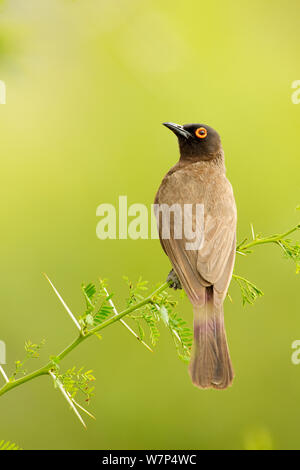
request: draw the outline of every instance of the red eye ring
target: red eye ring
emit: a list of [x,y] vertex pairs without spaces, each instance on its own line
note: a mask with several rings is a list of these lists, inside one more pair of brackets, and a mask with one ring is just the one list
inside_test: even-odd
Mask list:
[[203,139],[203,138],[207,137],[207,129],[203,127],[198,128],[195,132],[195,135],[199,138]]

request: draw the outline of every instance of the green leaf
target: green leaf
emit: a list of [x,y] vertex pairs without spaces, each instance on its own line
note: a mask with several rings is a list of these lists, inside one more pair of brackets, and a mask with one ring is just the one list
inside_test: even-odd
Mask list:
[[79,392],[85,397],[85,402],[89,403],[94,394],[95,387],[90,385],[90,383],[95,381],[95,377],[93,375],[93,371],[89,370],[85,372],[82,367],[78,369],[74,366],[63,373],[56,376],[57,384],[62,384],[64,388],[70,395],[73,399]]
[[92,326],[94,325],[94,317],[90,314],[89,313],[86,317],[86,324]]
[[169,326],[169,316],[167,308],[163,305],[159,308],[159,311],[161,315],[161,317],[166,326]]
[[246,303],[253,305],[256,300],[260,297],[264,295],[264,293],[254,284],[248,280],[240,276],[235,275],[231,276],[235,279],[239,286],[241,291],[243,307]]
[[106,281],[99,278],[99,283],[97,287],[92,282],[87,285],[82,284],[82,289],[86,302],[86,309],[79,319],[79,322],[85,332],[89,327],[93,327],[101,323],[107,319],[113,312],[113,308],[110,306],[109,301],[112,298],[113,294],[107,295],[106,288]]
[[16,444],[9,441],[0,440],[0,451],[3,450],[22,450],[22,448],[21,448],[17,445]]
[[15,363],[15,370],[11,378],[15,380],[18,375],[24,375],[27,373],[27,369],[24,367],[27,362],[31,359],[35,359],[40,357],[40,352],[41,348],[45,345],[46,341],[44,339],[38,344],[32,343],[30,340],[26,341],[24,346],[26,354],[24,358],[21,360],[16,360]]

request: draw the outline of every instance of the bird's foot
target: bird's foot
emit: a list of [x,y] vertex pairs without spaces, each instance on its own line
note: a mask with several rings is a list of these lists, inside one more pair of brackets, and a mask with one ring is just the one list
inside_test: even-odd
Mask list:
[[167,280],[167,282],[171,282],[170,283],[169,287],[175,289],[173,290],[182,289],[182,286],[180,281],[174,269],[172,269],[168,275]]

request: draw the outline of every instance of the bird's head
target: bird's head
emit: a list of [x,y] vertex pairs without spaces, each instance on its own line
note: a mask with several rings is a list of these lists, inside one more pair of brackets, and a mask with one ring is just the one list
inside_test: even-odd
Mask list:
[[181,156],[182,159],[191,159],[208,161],[218,157],[222,152],[222,148],[220,136],[214,129],[207,125],[203,124],[192,124],[180,125],[170,122],[166,122],[162,124],[173,131],[178,138]]

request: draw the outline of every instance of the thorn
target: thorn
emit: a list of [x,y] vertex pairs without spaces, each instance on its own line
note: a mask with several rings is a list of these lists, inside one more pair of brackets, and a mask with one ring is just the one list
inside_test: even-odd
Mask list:
[[172,329],[173,334],[174,334],[179,341],[181,343],[182,343],[181,339],[176,330]]
[[75,405],[78,407],[90,417],[95,420],[96,420],[96,417],[93,415],[78,403],[74,400],[75,399],[70,397]]
[[0,364],[0,371],[6,383],[10,382],[9,381],[9,380],[4,370]]
[[255,239],[255,237],[254,230],[252,222],[250,225],[251,227],[252,237],[254,241]]
[[246,253],[241,252],[237,250],[236,252],[241,255],[246,256],[247,256]]
[[54,381],[57,385],[62,394],[69,404],[81,423],[84,427],[86,430],[87,428],[87,427],[85,423],[77,409],[74,404],[72,400],[69,396],[67,391],[64,388],[61,382],[60,382],[52,371],[49,371],[49,373],[52,377]]
[[[143,341],[126,322],[122,319],[120,319],[120,323],[121,323],[135,336],[137,340],[143,344],[150,352],[154,352],[153,351],[148,344]],[[114,315],[118,315],[118,312],[112,300],[110,298],[108,301],[111,306],[113,309]],[[109,296],[109,294],[106,288],[105,287],[103,288],[108,298]]]
[[67,305],[55,287],[49,278],[46,273],[43,273],[44,276],[51,286],[57,296],[66,310],[72,320],[75,324],[79,331],[81,332],[81,328],[79,323]]

